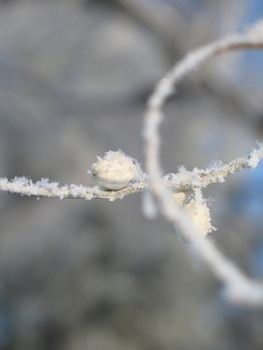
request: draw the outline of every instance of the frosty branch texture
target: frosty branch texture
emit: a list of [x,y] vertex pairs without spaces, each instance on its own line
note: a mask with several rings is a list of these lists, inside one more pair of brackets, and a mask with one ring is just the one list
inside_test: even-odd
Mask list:
[[89,200],[97,198],[98,199],[106,199],[110,201],[124,198],[126,195],[142,191],[145,185],[144,181],[139,181],[124,188],[117,191],[111,191],[105,190],[97,186],[92,187],[88,187],[81,185],[69,184],[71,185],[61,185],[56,182],[50,182],[49,179],[43,179],[34,183],[32,180],[25,177],[16,177],[10,181],[6,178],[0,179],[0,190],[11,193],[18,194],[25,196],[29,196],[53,198],[63,199],[67,198],[72,199],[82,199]]
[[[164,183],[162,177],[162,170],[160,160],[160,144],[159,127],[164,118],[163,106],[167,99],[173,92],[176,85],[186,76],[212,58],[220,54],[233,50],[247,48],[263,48],[263,22],[259,22],[257,25],[242,35],[238,34],[233,35],[198,49],[189,54],[177,64],[159,83],[149,101],[147,111],[145,115],[144,136],[144,141],[146,168],[149,178],[149,185],[158,202],[161,213],[170,221],[174,224],[176,231],[180,233],[183,238],[189,241],[200,257],[223,284],[225,295],[231,302],[235,303],[253,305],[263,305],[263,284],[250,279],[242,272],[218,250],[211,240],[205,239],[200,234],[192,219],[184,208],[177,205],[173,198],[172,192]],[[245,167],[256,167],[262,157],[262,146],[258,150],[253,150],[248,158],[241,158],[234,161],[228,165],[215,169],[201,171],[195,170],[191,174],[183,170],[181,172],[183,179],[186,174],[193,187],[201,188],[212,182],[223,181],[226,176],[236,171]],[[191,180],[195,179],[195,172],[197,175],[197,180],[195,186]],[[173,179],[172,175],[169,179]]]
[[253,149],[247,157],[241,157],[234,160],[228,163],[221,163],[210,168],[204,169],[200,169],[196,168],[191,171],[186,170],[183,166],[180,168],[178,173],[174,174],[170,173],[163,178],[167,181],[167,186],[173,189],[178,190],[182,190],[198,188],[204,188],[211,184],[216,183],[225,182],[227,177],[236,173],[244,169],[254,169],[263,158],[263,145],[259,143],[257,148]]
[[[71,184],[61,185],[57,182],[52,182],[48,179],[41,179],[40,181],[34,182],[26,177],[16,177],[11,180],[4,178],[0,178],[0,191],[27,196],[66,199],[82,199],[86,200],[97,199],[105,199],[111,201],[122,199],[128,195],[140,192],[149,187],[148,175],[142,173],[138,179],[130,182],[127,186],[118,190],[106,190],[99,186],[89,187],[82,185]],[[195,168],[191,172],[182,167],[176,174],[170,173],[163,177],[163,183],[169,188],[174,191],[183,191],[198,188],[204,188],[213,183],[224,182],[227,177],[241,170],[253,168],[263,159],[263,145],[259,144],[258,148],[253,149],[251,153],[246,157],[239,158],[227,163],[221,164],[210,169],[201,169]]]
[[[163,176],[160,160],[160,144],[159,127],[164,117],[162,109],[167,99],[173,92],[176,85],[186,76],[213,57],[234,50],[263,48],[263,22],[260,22],[243,34],[235,34],[226,38],[210,44],[194,51],[181,60],[159,83],[149,101],[144,122],[144,146],[146,174],[142,172],[137,161],[127,156],[121,151],[114,152],[110,151],[94,163],[90,172],[97,180],[98,186],[88,187],[81,185],[61,185],[56,182],[51,182],[47,179],[43,179],[34,183],[30,179],[22,177],[11,180],[4,178],[0,179],[0,191],[29,196],[56,198],[70,198],[91,200],[96,198],[111,200],[122,199],[127,195],[147,189],[146,193],[153,193],[160,211],[167,219],[173,223],[176,230],[195,250],[215,275],[224,284],[224,295],[230,302],[254,306],[263,305],[263,284],[252,280],[241,271],[216,248],[212,241],[206,238],[207,233],[214,229],[211,223],[210,213],[202,194],[202,189],[213,183],[224,182],[227,177],[245,168],[255,168],[263,158],[263,147],[260,143],[257,148],[253,149],[248,156],[236,159],[229,163],[221,164],[204,170],[196,168],[192,171],[185,170],[182,166],[176,174],[171,173]],[[151,197],[148,197],[148,214],[151,203]]]

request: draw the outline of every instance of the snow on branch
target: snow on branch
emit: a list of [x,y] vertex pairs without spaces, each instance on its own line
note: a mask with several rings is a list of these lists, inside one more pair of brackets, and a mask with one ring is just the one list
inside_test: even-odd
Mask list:
[[[160,211],[167,219],[173,223],[176,230],[184,239],[188,241],[198,254],[200,258],[204,261],[219,280],[223,283],[225,296],[229,301],[239,304],[246,304],[252,306],[263,305],[263,283],[254,281],[249,278],[236,266],[219,251],[212,241],[206,238],[194,224],[194,220],[189,215],[185,208],[177,204],[173,197],[172,191],[164,184],[160,158],[160,144],[159,127],[164,118],[163,107],[167,99],[174,91],[176,85],[194,70],[202,66],[205,62],[218,55],[234,50],[263,48],[263,22],[261,21],[243,34],[235,34],[202,47],[190,53],[172,68],[172,69],[157,85],[149,101],[144,122],[144,145],[146,169],[149,179],[149,186],[158,202]],[[258,150],[253,150],[248,158],[241,158],[236,160],[225,166],[205,171],[195,170],[191,173],[181,170],[182,177],[188,177],[188,183],[195,182],[195,186],[201,188],[212,182],[223,181],[225,177],[236,171],[245,167],[256,167],[262,157],[262,146]],[[195,181],[195,173],[197,176],[197,181]],[[174,180],[172,176],[170,179]]]
[[[0,178],[0,191],[29,196],[55,198],[70,198],[91,200],[97,198],[112,201],[143,190],[147,188],[146,194],[153,193],[159,207],[160,212],[173,224],[176,230],[194,249],[215,275],[224,284],[224,295],[230,302],[252,306],[263,305],[263,283],[252,280],[248,277],[219,251],[212,241],[206,238],[208,232],[215,230],[211,224],[210,212],[205,199],[202,194],[201,189],[213,183],[224,182],[227,177],[245,168],[255,168],[263,158],[263,145],[259,144],[248,156],[236,159],[229,163],[224,163],[204,170],[195,168],[192,172],[181,167],[175,175],[171,173],[163,176],[160,160],[160,144],[159,127],[164,118],[163,107],[167,99],[173,92],[176,85],[186,76],[213,57],[230,51],[244,49],[263,49],[263,21],[258,23],[243,34],[235,34],[221,40],[211,43],[190,53],[177,64],[159,83],[149,101],[144,121],[144,142],[145,164],[147,174],[143,173],[137,161],[127,156],[121,151],[109,151],[93,165],[89,173],[94,176],[97,181],[97,186],[89,187],[82,185],[64,185],[44,179],[35,182],[25,177],[17,177],[11,180]],[[151,205],[151,197],[148,197],[148,210]]]
[[[115,188],[105,188],[105,177],[100,176],[100,181],[97,186],[89,187],[83,185],[71,184],[61,185],[57,182],[53,182],[45,178],[35,182],[26,177],[16,177],[10,180],[6,178],[0,178],[0,191],[27,196],[66,199],[82,199],[86,200],[97,199],[105,199],[111,201],[122,199],[130,194],[137,193],[149,188],[148,176],[140,170],[134,179],[128,179],[121,188],[116,187],[116,183],[124,180],[123,171],[121,176],[117,173],[117,180],[115,180]],[[236,159],[228,163],[223,163],[218,166],[206,169],[200,169],[196,168],[191,171],[187,170],[182,166],[177,173],[169,173],[162,178],[165,186],[176,192],[191,190],[198,188],[204,188],[213,183],[224,182],[227,177],[236,173],[244,169],[248,169],[255,168],[263,158],[263,145],[259,144],[257,148],[253,149],[248,156]],[[95,162],[89,173],[97,178],[97,172],[98,167]],[[109,162],[106,169],[110,169],[110,162]],[[119,170],[124,168],[122,163]],[[116,153],[116,152],[110,151],[106,153]]]
[[16,177],[11,180],[4,178],[0,178],[0,191],[2,191],[25,196],[31,196],[39,198],[43,197],[50,198],[67,199],[65,198],[74,199],[82,199],[87,200],[96,199],[105,199],[111,201],[123,198],[129,194],[136,193],[142,191],[145,185],[144,181],[139,181],[124,188],[117,191],[108,191],[98,186],[88,187],[81,185],[70,184],[68,185],[61,185],[56,182],[50,182],[49,179],[41,179],[40,181],[34,182],[32,180],[25,177]]
[[228,163],[224,163],[220,162],[219,165],[215,165],[212,167],[205,169],[200,169],[196,168],[191,171],[186,170],[183,166],[179,168],[179,172],[175,174],[171,173],[166,175],[164,178],[166,181],[168,187],[177,190],[182,190],[198,188],[204,188],[211,184],[216,183],[220,183],[225,182],[227,177],[236,173],[244,169],[252,169],[256,167],[263,158],[263,145],[258,143],[258,147],[253,149],[248,156],[240,157]]

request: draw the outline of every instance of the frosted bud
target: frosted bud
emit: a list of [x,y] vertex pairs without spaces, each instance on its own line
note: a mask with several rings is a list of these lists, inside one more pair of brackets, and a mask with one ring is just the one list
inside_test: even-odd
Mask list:
[[215,230],[211,223],[211,218],[210,211],[207,205],[206,201],[203,197],[201,191],[196,189],[194,195],[187,191],[185,192],[173,192],[173,200],[177,206],[184,209],[190,217],[194,226],[196,230],[200,235],[201,237],[205,237],[211,231]]
[[120,150],[116,151],[109,151],[104,154],[103,158],[98,157],[98,160],[92,166],[91,170],[91,174],[95,176],[98,181],[99,185],[103,188],[107,190],[118,190],[123,188],[127,186],[131,181],[139,178],[142,173],[139,165],[137,161],[126,155]]
[[193,224],[202,237],[204,237],[210,232],[214,230],[214,228],[211,223],[211,218],[210,211],[205,201],[201,202],[198,202],[193,199],[184,206],[185,208],[192,220]]

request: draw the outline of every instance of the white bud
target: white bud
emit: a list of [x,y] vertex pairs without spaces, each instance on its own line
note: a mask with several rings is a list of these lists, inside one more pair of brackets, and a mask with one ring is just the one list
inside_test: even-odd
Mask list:
[[210,211],[205,201],[201,202],[196,202],[193,198],[190,202],[185,205],[185,208],[190,216],[195,227],[202,237],[204,237],[210,232],[214,230],[214,228],[211,223],[211,218]]
[[120,150],[116,151],[109,151],[104,154],[103,158],[98,157],[97,162],[92,165],[91,172],[96,178],[98,182],[101,187],[107,190],[118,190],[123,188],[127,186],[132,180],[136,180],[141,176],[142,172],[139,165],[137,161],[126,155]]
[[200,189],[196,189],[193,196],[189,196],[191,192],[177,192],[173,193],[173,198],[176,205],[184,209],[187,213],[191,219],[194,226],[197,232],[199,233],[200,237],[204,237],[211,231],[215,230],[211,223],[211,216],[210,211]]

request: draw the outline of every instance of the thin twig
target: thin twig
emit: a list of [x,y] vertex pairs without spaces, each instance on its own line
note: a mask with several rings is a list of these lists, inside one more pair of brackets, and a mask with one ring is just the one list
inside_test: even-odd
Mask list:
[[[253,305],[254,306],[263,305],[263,284],[251,280],[218,250],[211,240],[201,238],[185,210],[178,208],[173,200],[171,191],[165,185],[162,179],[162,170],[160,162],[160,144],[159,127],[164,117],[162,110],[163,106],[167,99],[173,92],[174,88],[183,78],[213,57],[232,50],[247,49],[254,49],[263,48],[263,24],[261,23],[243,35],[236,34],[208,45],[196,50],[189,54],[176,65],[159,83],[149,101],[148,108],[145,117],[144,136],[146,169],[149,175],[150,187],[159,203],[162,214],[170,221],[174,224],[175,228],[180,230],[182,236],[189,241],[200,257],[208,266],[219,280],[224,284],[225,290],[225,296],[233,303]],[[238,160],[232,164],[233,170],[239,168],[243,168],[246,164],[256,166],[259,160],[257,157],[251,159],[246,161]]]
[[[142,192],[145,188],[149,188],[149,182],[146,174],[143,174],[140,180],[137,180],[131,183],[126,187],[119,190],[104,190],[98,186],[89,187],[82,185],[71,184],[61,185],[56,182],[52,182],[48,179],[43,179],[39,181],[35,182],[25,177],[17,177],[11,180],[4,178],[0,178],[0,191],[27,196],[66,199],[82,199],[86,200],[97,199],[105,199],[111,201],[122,199],[127,196],[134,193]],[[192,190],[196,188],[204,188],[213,183],[224,182],[227,177],[244,169],[249,169],[258,165],[252,162],[256,156],[258,160],[263,159],[263,146],[260,145],[258,149],[254,149],[247,157],[239,158],[232,161],[210,169],[195,169],[189,172],[182,167],[177,174],[171,173],[167,174],[163,179],[164,185],[174,191],[178,191]]]
[[[119,190],[105,190],[97,186],[89,187],[82,185],[71,184],[61,185],[56,182],[52,182],[48,179],[43,179],[39,181],[35,182],[25,177],[16,177],[11,180],[4,178],[0,178],[0,191],[27,196],[66,199],[82,199],[86,200],[97,199],[105,199],[111,201],[122,199],[127,196],[134,193],[142,192],[145,188],[149,188],[149,182],[146,174],[143,174],[140,180],[137,180],[131,183],[126,187]],[[252,150],[248,156],[236,159],[228,163],[221,164],[210,169],[195,169],[191,171],[182,168],[176,174],[172,173],[167,174],[163,179],[164,185],[173,191],[180,191],[193,190],[196,188],[204,188],[213,183],[224,182],[227,177],[236,173],[244,169],[249,169],[254,168],[257,164],[254,159],[259,161],[263,159],[263,144],[256,149]]]
[[111,201],[113,201],[117,199],[121,199],[130,194],[139,192],[143,190],[145,185],[144,181],[137,181],[137,182],[117,191],[110,191],[104,190],[97,186],[92,187],[88,187],[81,185],[69,184],[71,185],[61,185],[55,182],[51,182],[47,179],[43,179],[34,183],[33,181],[24,177],[16,177],[15,179],[9,180],[5,178],[0,178],[0,191],[27,196],[52,198],[65,199],[82,199],[86,200],[97,199],[105,199]]
[[241,157],[234,160],[228,163],[223,163],[219,164],[207,169],[200,169],[196,168],[191,171],[189,171],[182,167],[178,173],[174,174],[170,173],[164,177],[167,182],[167,186],[172,189],[177,191],[190,189],[201,188],[205,188],[209,185],[215,183],[221,183],[225,181],[227,177],[245,169],[250,169],[255,168],[258,164],[263,158],[263,145],[259,144],[258,148],[252,150],[248,156]]

